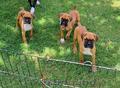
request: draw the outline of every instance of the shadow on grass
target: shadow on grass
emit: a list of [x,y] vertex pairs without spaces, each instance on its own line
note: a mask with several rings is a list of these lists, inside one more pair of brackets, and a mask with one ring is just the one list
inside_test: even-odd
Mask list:
[[[36,55],[47,56],[58,59],[61,59],[73,61],[79,61],[79,55],[73,55],[71,48],[72,44],[72,35],[70,42],[66,42],[65,45],[60,45],[59,40],[59,23],[58,14],[62,12],[68,12],[70,9],[72,5],[76,5],[79,12],[80,12],[81,22],[85,26],[90,29],[88,30],[98,34],[100,38],[96,45],[97,49],[97,57],[96,59],[97,65],[110,66],[114,67],[119,68],[119,67],[120,59],[119,61],[120,53],[120,46],[119,48],[120,40],[119,42],[120,36],[119,37],[120,32],[119,29],[120,19],[119,21],[120,10],[119,8],[112,5],[113,2],[110,0],[101,0],[97,1],[93,0],[62,0],[50,0],[43,0],[41,3],[45,8],[44,12],[39,6],[36,7],[36,11],[35,13],[36,17],[34,20],[34,33],[33,40],[29,41],[28,46],[25,46],[25,45],[21,43],[21,38],[20,31],[16,30],[15,27],[16,17],[20,7],[22,6],[29,10],[28,3],[24,3],[28,1],[20,0],[18,1],[14,0],[10,0],[6,2],[7,1],[2,0],[3,3],[0,4],[0,15],[1,19],[0,24],[1,29],[0,34],[1,35],[0,40],[0,48],[5,48],[9,50],[9,51],[13,50],[17,52],[21,52],[30,53]],[[86,79],[88,80],[94,78],[93,74],[95,73],[89,73],[89,68],[86,68],[80,69],[81,67],[74,65],[59,63],[49,62],[44,62],[43,60],[43,67],[47,66],[46,67],[45,72],[48,78],[53,79],[64,79],[64,78],[69,80],[82,79]],[[26,75],[29,76],[28,72],[27,65],[23,62],[26,60],[19,61],[20,59],[15,57],[17,56],[10,55],[12,63],[13,66],[16,72],[17,66],[22,75]],[[104,71],[100,73],[99,70],[95,75],[96,77],[101,78],[108,77],[108,79],[104,79],[109,81],[111,81],[107,84],[109,84],[114,81],[112,79],[108,80],[110,76],[114,78],[115,75],[108,74],[108,72]],[[31,74],[32,76],[34,71],[37,73],[35,65],[36,65],[35,61],[32,59],[33,60],[28,59],[29,67],[28,65]],[[26,79],[22,78],[23,84],[26,82],[31,85]],[[11,83],[12,79],[14,80],[14,76],[8,83]],[[26,73],[22,72],[22,67],[23,69]],[[119,79],[119,75],[117,79],[118,81]],[[111,84],[113,88],[114,82],[113,85]],[[5,8],[8,7],[9,5],[9,8]],[[89,59],[89,56],[88,58],[85,59]],[[6,61],[8,62],[7,58]],[[9,63],[8,68],[10,65]],[[7,55],[6,58],[8,57]],[[6,80],[8,79],[7,77]]]
[[[71,42],[68,42],[64,45],[60,45],[59,40],[59,23],[58,14],[62,12],[68,12],[70,9],[72,5],[76,5],[79,12],[80,12],[81,22],[84,25],[91,31],[96,33],[99,35],[100,39],[96,45],[97,45],[97,63],[100,65],[104,65],[115,66],[118,62],[118,57],[119,55],[117,53],[119,48],[119,44],[117,43],[120,43],[118,40],[120,39],[119,34],[120,33],[119,29],[119,25],[120,21],[119,22],[119,17],[120,11],[119,13],[119,8],[113,7],[112,2],[111,0],[103,1],[105,0],[98,1],[90,0],[92,1],[86,0],[87,1],[81,0],[82,1],[76,0],[63,0],[61,1],[57,0],[51,1],[47,0],[45,1],[41,1],[41,3],[45,8],[44,12],[40,6],[36,6],[36,11],[35,13],[36,17],[34,20],[34,31],[33,40],[29,41],[29,42],[28,46],[25,46],[25,45],[21,43],[21,36],[19,31],[15,29],[15,27],[16,17],[20,7],[22,6],[29,10],[28,4],[23,0],[18,1],[9,1],[7,4],[4,0],[2,4],[6,4],[5,5],[1,5],[1,11],[0,9],[2,20],[4,20],[0,22],[1,24],[1,38],[0,40],[1,44],[0,48],[5,48],[5,47],[9,50],[14,50],[18,52],[24,52],[48,56],[55,58],[62,58],[74,61],[79,61],[79,57],[78,55],[74,55],[73,56],[71,47],[72,43],[72,35],[70,41]],[[114,43],[111,45],[115,47],[113,48],[106,48],[100,44],[106,44],[108,40],[110,40]],[[10,7],[8,8],[4,8],[8,6]]]

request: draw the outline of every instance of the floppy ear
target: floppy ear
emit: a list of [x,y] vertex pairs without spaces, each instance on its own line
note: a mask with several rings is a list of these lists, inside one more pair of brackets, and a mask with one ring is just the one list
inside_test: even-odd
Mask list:
[[95,34],[94,36],[96,41],[98,41],[99,38],[98,35]]
[[71,15],[70,14],[69,17],[68,15],[70,22],[72,19]]
[[21,13],[20,15],[23,17],[23,15],[26,13],[22,12]]
[[81,35],[82,40],[87,34],[87,32],[85,32],[85,33]]
[[82,35],[85,36],[87,35],[87,32],[86,32]]

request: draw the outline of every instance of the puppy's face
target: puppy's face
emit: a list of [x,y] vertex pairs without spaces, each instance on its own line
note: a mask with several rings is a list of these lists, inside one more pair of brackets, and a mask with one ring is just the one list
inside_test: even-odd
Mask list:
[[71,18],[71,16],[69,14],[65,13],[60,13],[60,25],[63,27],[67,27],[69,22]]
[[24,24],[31,24],[32,20],[32,14],[30,12],[24,11],[21,13],[22,19],[23,17]]
[[98,40],[98,36],[95,34],[91,32],[85,32],[83,35],[83,39],[84,47],[87,48],[91,48],[91,50],[94,46],[94,42]]

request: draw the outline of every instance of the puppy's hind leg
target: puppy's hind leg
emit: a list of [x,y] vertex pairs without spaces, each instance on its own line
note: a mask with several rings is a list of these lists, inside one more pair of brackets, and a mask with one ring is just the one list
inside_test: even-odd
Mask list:
[[80,26],[81,26],[80,20],[80,16],[78,11],[77,20],[77,25]]
[[83,63],[84,62],[83,49],[83,44],[79,42],[77,43],[79,43],[79,47],[80,57],[80,63]]
[[73,44],[72,49],[73,47],[73,52],[74,54],[77,53],[77,49],[76,45],[77,41],[77,33],[75,29],[74,33]]
[[83,51],[83,46],[84,48],[83,42],[81,36],[81,34],[80,29],[77,29],[77,38],[79,46],[80,58],[80,63],[83,63],[84,62]]

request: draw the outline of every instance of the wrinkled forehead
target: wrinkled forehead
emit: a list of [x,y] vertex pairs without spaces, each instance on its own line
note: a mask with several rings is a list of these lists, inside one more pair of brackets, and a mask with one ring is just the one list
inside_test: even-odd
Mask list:
[[23,18],[24,17],[28,17],[32,18],[32,16],[30,12],[24,12]]
[[69,19],[69,14],[65,13],[59,18],[62,18]]
[[95,34],[90,32],[86,32],[88,33],[85,33],[84,38],[91,39],[95,39]]

